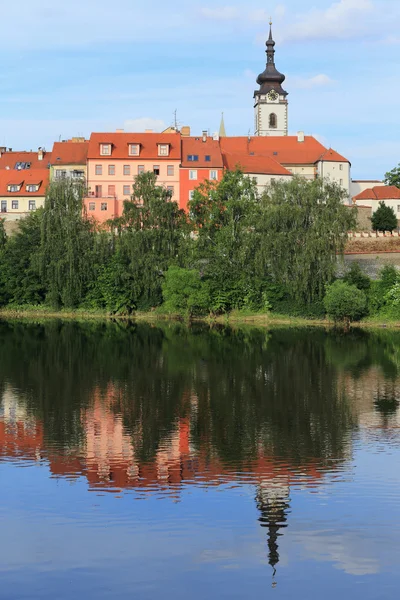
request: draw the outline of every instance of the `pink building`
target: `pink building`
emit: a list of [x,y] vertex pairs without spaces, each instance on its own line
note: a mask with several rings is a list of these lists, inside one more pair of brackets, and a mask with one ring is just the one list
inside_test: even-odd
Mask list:
[[176,132],[168,133],[131,133],[118,132],[114,133],[93,133],[90,138],[87,163],[88,177],[88,197],[84,200],[89,216],[95,217],[100,223],[121,215],[123,210],[123,202],[130,199],[134,178],[140,173],[150,171],[156,173],[158,185],[163,185],[171,191],[173,200],[179,202],[179,171],[181,159],[181,134]]

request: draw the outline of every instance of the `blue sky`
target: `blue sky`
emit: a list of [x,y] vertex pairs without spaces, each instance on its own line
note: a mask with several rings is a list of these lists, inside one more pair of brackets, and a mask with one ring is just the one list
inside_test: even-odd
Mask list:
[[273,17],[277,67],[288,76],[284,86],[289,93],[289,126],[291,134],[301,130],[315,135],[325,144],[333,147],[351,160],[353,178],[380,178],[400,161],[399,115],[400,69],[400,2],[394,0],[316,0],[306,3],[295,0],[227,0],[219,1],[150,0],[146,3],[135,0],[72,0],[55,3],[51,0],[20,0],[2,7],[2,50],[0,58],[0,144],[18,149],[51,148],[53,140],[119,128],[129,131],[140,131],[147,127],[159,130],[172,123],[175,108],[180,123],[190,125],[195,134],[203,129],[216,130],[223,110],[228,135],[253,133],[253,95],[256,77],[265,65],[264,43],[268,32],[269,15]]

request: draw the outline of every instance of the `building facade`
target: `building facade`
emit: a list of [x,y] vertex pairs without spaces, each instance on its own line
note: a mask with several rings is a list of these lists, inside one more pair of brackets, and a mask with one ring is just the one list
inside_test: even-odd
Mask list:
[[87,180],[87,158],[89,146],[89,142],[83,138],[76,137],[69,140],[54,143],[52,153],[52,157],[50,163],[50,179],[58,180],[67,178],[75,180]]

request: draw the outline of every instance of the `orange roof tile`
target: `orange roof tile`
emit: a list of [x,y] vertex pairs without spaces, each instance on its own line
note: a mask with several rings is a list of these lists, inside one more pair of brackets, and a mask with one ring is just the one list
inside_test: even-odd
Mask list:
[[235,170],[238,166],[244,173],[251,174],[258,174],[292,176],[292,174],[274,159],[268,156],[260,156],[258,155],[250,156],[246,154],[229,154],[227,153],[223,155],[225,168],[229,170]]
[[[223,168],[223,161],[219,142],[210,137],[207,137],[205,142],[200,135],[199,137],[182,137],[182,167],[187,168]],[[198,161],[192,161],[188,160],[188,156],[198,156]],[[205,157],[209,157],[208,161]]]
[[55,142],[53,146],[51,163],[53,166],[62,165],[86,165],[89,146],[89,141],[81,142],[68,141],[66,142]]
[[353,199],[354,201],[365,200],[387,200],[400,199],[400,189],[395,186],[375,186],[377,187],[367,189],[357,195]]
[[[283,165],[296,165],[315,164],[329,151],[319,142],[313,136],[305,136],[304,142],[299,142],[297,136],[256,136],[254,137],[224,137],[220,139],[221,150],[223,154],[228,153],[232,154],[269,156],[278,162]],[[345,158],[341,156],[332,150],[328,160],[348,162]]]
[[[167,160],[181,160],[181,137],[179,133],[157,134],[159,133],[92,133],[89,144],[88,159],[126,159],[133,160],[148,159],[160,161]],[[100,144],[112,144],[112,153],[109,157],[100,155]],[[158,156],[158,144],[170,144],[170,150],[169,156]],[[141,144],[140,156],[133,156],[129,155],[129,144]]]
[[347,159],[331,148],[330,148],[320,157],[320,161],[321,160],[329,162],[349,162]]
[[[30,167],[29,170],[38,169],[42,169],[46,168],[51,161],[51,153],[45,152],[42,160],[39,160],[38,156],[38,152],[30,152],[22,151],[18,152],[13,151],[9,152],[4,152],[0,157],[0,170],[6,169],[11,170],[15,170],[17,163],[30,163]],[[25,173],[26,169],[23,170]]]
[[[31,197],[45,196],[46,189],[49,181],[49,169],[35,169],[33,170],[25,170],[21,171],[13,170],[0,170],[0,197],[16,197],[27,196]],[[27,192],[26,187],[29,185],[39,185],[38,191],[34,192]],[[12,192],[8,191],[9,185],[21,185],[20,191]]]

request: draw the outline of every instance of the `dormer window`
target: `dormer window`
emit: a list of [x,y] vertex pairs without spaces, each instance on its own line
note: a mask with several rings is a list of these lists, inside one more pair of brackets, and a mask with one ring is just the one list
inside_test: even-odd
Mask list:
[[19,192],[22,184],[10,184],[12,185],[8,185],[8,192]]
[[129,155],[132,156],[139,156],[140,154],[140,144],[129,144]]
[[31,193],[33,192],[37,192],[39,189],[39,185],[37,184],[30,184],[26,186],[26,191]]
[[158,144],[158,155],[161,156],[169,156],[169,144]]
[[100,144],[100,154],[104,156],[110,156],[111,154],[111,144]]

